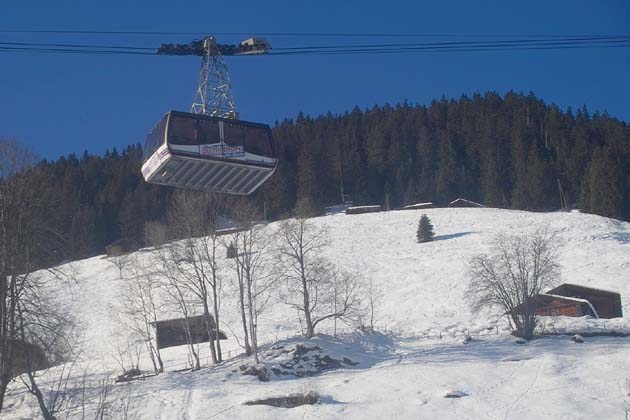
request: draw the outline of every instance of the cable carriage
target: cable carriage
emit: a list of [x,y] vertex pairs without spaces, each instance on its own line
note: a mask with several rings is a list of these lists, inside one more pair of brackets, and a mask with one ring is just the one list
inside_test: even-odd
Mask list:
[[269,126],[262,124],[211,116],[174,111],[170,111],[156,125],[147,138],[144,149],[142,173],[146,182],[177,187],[200,189],[231,194],[247,195],[253,192],[273,174],[277,165],[276,149]]
[[197,41],[187,45],[164,44],[157,53],[173,55],[204,55],[198,92],[190,112],[170,111],[157,123],[147,137],[143,153],[142,175],[147,183],[241,195],[251,194],[275,172],[278,162],[276,148],[269,125],[238,120],[232,96],[227,68],[221,59],[222,55],[248,55],[265,53],[270,46],[263,40],[249,39],[236,46],[232,45],[225,46],[217,45],[212,37]]

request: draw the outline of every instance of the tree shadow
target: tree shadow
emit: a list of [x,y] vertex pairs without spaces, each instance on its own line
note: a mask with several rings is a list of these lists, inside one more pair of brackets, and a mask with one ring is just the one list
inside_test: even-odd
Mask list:
[[617,241],[624,243],[630,243],[630,233],[626,232],[615,232],[612,234],[612,238]]
[[338,405],[345,405],[349,404],[347,402],[335,400],[332,396],[326,395],[321,395],[319,401],[321,404]]
[[434,237],[434,241],[438,241],[452,239],[472,234],[479,233],[477,232],[460,232],[456,233],[443,235],[439,235]]
[[589,352],[600,352],[603,348],[620,347],[630,348],[630,344],[627,339],[621,338],[605,337],[589,340],[585,344],[577,345],[571,342],[567,336],[559,336],[557,337],[543,337],[530,341],[524,345],[514,343],[513,337],[505,337],[495,340],[486,340],[482,339],[474,340],[469,346],[458,343],[438,344],[410,351],[406,354],[402,363],[424,364],[431,365],[444,365],[456,362],[460,363],[473,362],[500,362],[507,363],[533,359],[541,355],[568,356],[582,357]]

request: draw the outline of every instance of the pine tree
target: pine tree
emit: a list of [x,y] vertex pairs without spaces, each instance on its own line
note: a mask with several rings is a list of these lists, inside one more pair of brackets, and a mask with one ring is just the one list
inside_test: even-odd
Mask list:
[[238,255],[237,249],[235,244],[233,243],[235,242],[230,242],[230,243],[227,248],[227,251],[226,258],[233,259],[231,258],[236,258]]
[[416,235],[418,243],[421,243],[433,241],[434,237],[433,225],[427,215],[423,214],[420,219],[418,226]]

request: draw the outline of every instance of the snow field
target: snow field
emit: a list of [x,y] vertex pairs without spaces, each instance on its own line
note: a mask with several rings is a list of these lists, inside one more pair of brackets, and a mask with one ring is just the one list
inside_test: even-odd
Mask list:
[[[630,306],[630,223],[579,213],[535,213],[484,208],[451,208],[400,211],[355,215],[336,214],[312,219],[313,224],[327,225],[331,244],[324,255],[344,268],[371,278],[384,295],[377,309],[377,330],[386,331],[387,343],[352,332],[338,338],[322,336],[304,344],[320,345],[338,358],[345,355],[359,365],[306,378],[274,377],[267,384],[232,371],[245,361],[241,357],[197,372],[171,372],[186,364],[186,350],[183,346],[164,350],[166,374],[116,389],[117,394],[130,389],[141,419],[196,419],[219,418],[242,419],[302,418],[393,419],[429,418],[454,419],[539,419],[624,418],[625,383],[630,375],[630,338],[586,337],[583,344],[572,343],[569,336],[548,337],[522,345],[515,345],[498,313],[490,310],[474,315],[465,301],[467,263],[473,255],[488,251],[494,236],[500,232],[523,234],[545,225],[558,231],[563,244],[561,253],[562,281],[621,292],[625,312]],[[114,343],[119,338],[110,312],[123,284],[116,267],[106,259],[96,257],[70,264],[77,277],[68,299],[74,313],[85,322],[85,350],[80,368],[95,372],[117,372]],[[278,298],[260,318],[259,329],[264,354],[276,339],[289,344],[300,340],[285,338],[301,331],[296,314]],[[617,331],[630,332],[630,324],[625,318],[612,320],[561,317],[545,320],[545,331],[578,332]],[[314,390],[323,396],[321,404],[290,409],[241,405],[246,400]],[[240,333],[235,299],[227,292],[222,301],[222,327],[230,339],[222,343],[225,355],[235,355],[239,348],[232,332]],[[7,419],[31,418],[37,407],[17,386],[8,400]],[[421,214],[427,213],[435,227],[436,241],[426,244],[415,243],[415,229]],[[150,249],[134,254],[139,262],[150,264],[154,255]],[[443,398],[446,393],[455,391],[467,394],[459,398]],[[465,333],[474,336],[470,345],[460,344]],[[206,346],[201,345],[202,359],[209,356]],[[330,334],[333,326],[330,322],[321,329]],[[141,368],[150,369],[147,358],[142,359]]]

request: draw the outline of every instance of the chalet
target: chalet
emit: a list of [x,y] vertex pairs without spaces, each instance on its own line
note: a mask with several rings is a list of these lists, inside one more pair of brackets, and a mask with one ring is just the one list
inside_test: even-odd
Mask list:
[[122,238],[118,240],[105,247],[106,253],[108,257],[113,257],[125,255],[136,251],[140,248],[135,241],[126,238]]
[[616,292],[593,288],[572,284],[565,283],[547,292],[547,293],[567,297],[587,300],[591,305],[599,318],[615,318],[623,316],[621,300],[620,294]]
[[485,206],[479,203],[474,202],[463,198],[457,198],[449,203],[449,207],[471,207],[484,208]]
[[[537,315],[544,316],[562,316],[579,317],[588,315],[597,318],[609,319],[623,316],[621,304],[621,298],[619,293],[572,284],[565,283],[544,293],[537,295],[534,299],[533,303]],[[517,311],[521,308],[517,307]]]
[[[207,329],[204,315],[199,315],[186,318],[181,318],[162,320],[152,323],[156,331],[156,344],[158,349],[188,344],[187,333],[187,329],[190,333],[190,341],[193,343],[200,343],[209,341],[209,335]],[[224,332],[219,330],[218,332],[220,340],[226,340],[227,336]],[[215,329],[214,319],[210,314],[210,324],[211,331]],[[188,325],[188,329],[185,326]]]

